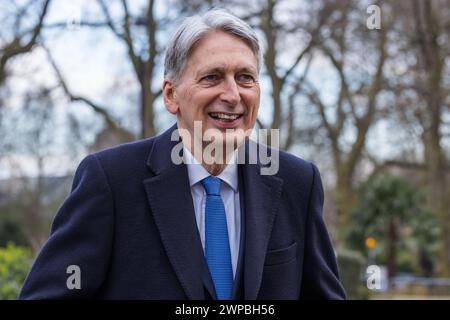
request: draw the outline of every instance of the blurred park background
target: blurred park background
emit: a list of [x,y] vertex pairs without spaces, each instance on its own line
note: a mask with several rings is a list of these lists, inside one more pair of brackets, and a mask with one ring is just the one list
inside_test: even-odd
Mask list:
[[339,0],[226,0],[0,0],[0,299],[15,299],[33,260],[48,236],[52,218],[70,190],[73,173],[81,159],[89,153],[121,143],[151,136],[169,127],[175,120],[164,108],[161,96],[164,48],[170,35],[184,17],[204,11],[213,6],[226,8],[256,28],[266,47],[261,79],[263,93],[257,127],[262,128],[280,128],[281,148],[317,164],[321,171],[326,195],[324,216],[334,242],[344,284],[351,299],[415,298],[450,299],[450,0],[363,1]]

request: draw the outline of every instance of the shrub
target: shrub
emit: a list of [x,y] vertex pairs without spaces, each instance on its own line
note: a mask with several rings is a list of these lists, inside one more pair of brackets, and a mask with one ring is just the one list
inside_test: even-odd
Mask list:
[[19,293],[30,267],[31,253],[29,249],[25,247],[16,246],[13,242],[9,242],[6,247],[0,248],[0,300],[11,300],[16,299]]
[[368,299],[368,289],[364,285],[364,277],[363,273],[365,268],[366,263],[364,258],[359,252],[347,250],[340,250],[337,255],[337,260],[339,267],[341,281],[345,289],[347,295],[347,299]]

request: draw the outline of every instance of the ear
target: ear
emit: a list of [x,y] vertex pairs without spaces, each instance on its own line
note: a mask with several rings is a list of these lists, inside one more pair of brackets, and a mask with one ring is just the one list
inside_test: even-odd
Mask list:
[[177,114],[179,108],[176,99],[175,88],[174,83],[168,80],[166,78],[163,83],[162,93],[163,95],[163,99],[167,110],[174,115]]

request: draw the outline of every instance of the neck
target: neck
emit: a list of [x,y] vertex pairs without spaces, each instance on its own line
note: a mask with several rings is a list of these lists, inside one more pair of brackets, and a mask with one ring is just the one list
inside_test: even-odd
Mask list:
[[[234,151],[219,156],[212,152],[212,154],[205,155],[203,151],[205,146],[202,148],[201,152],[194,152],[189,144],[190,143],[184,143],[184,147],[189,150],[189,151],[199,164],[200,164],[204,167],[206,171],[212,175],[218,175],[225,169],[228,164],[233,159]],[[207,159],[203,158],[207,156]]]
[[216,176],[218,175],[225,169],[226,165],[227,164],[213,164],[209,165],[204,163],[202,163],[202,166],[212,175]]

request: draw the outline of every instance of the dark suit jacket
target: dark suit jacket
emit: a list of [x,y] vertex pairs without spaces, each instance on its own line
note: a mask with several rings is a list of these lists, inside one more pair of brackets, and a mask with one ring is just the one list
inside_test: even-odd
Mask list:
[[[51,235],[38,256],[25,282],[20,295],[22,299],[97,298],[102,299],[204,299],[215,298],[214,286],[206,264],[196,223],[186,165],[173,165],[170,156],[172,148],[177,142],[169,140],[175,125],[160,136],[123,145],[88,156],[81,163],[76,172],[71,193],[59,210],[53,222]],[[244,299],[340,299],[346,296],[339,280],[334,252],[322,218],[323,192],[319,172],[314,165],[287,153],[280,152],[280,166],[278,174],[271,176],[260,175],[260,164],[238,165],[242,216],[242,240],[233,298]],[[66,269],[71,265],[79,265],[81,289],[68,289],[66,282],[69,276]]]

